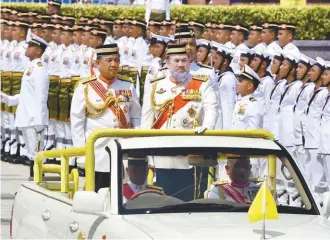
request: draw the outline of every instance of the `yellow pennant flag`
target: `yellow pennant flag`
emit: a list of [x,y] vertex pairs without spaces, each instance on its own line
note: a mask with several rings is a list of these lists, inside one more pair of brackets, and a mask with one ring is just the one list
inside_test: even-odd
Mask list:
[[248,217],[251,223],[256,222],[264,219],[273,219],[277,220],[278,218],[278,214],[276,205],[275,201],[267,184],[264,182],[261,186],[256,196],[249,209],[248,213]]

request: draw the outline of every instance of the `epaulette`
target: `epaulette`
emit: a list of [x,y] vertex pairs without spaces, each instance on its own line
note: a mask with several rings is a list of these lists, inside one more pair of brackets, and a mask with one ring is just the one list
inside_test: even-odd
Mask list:
[[146,185],[147,188],[158,190],[163,192],[163,188],[151,185]]
[[252,102],[258,101],[253,97],[250,97],[249,100]]
[[218,181],[211,183],[215,186],[220,186],[230,183],[227,181]]
[[97,78],[95,75],[94,76],[83,78],[80,80],[80,83],[85,84],[91,81],[95,81]]
[[159,77],[155,77],[150,80],[150,83],[156,82],[157,81],[162,80],[166,78],[166,76],[161,76]]
[[38,67],[42,67],[44,65],[40,62],[38,62],[37,65]]
[[211,66],[205,65],[199,62],[198,61],[197,65],[204,68],[213,69]]
[[164,66],[166,67],[159,68],[159,71],[168,70],[168,67]]
[[194,75],[191,77],[195,80],[202,81],[206,82],[209,78],[209,75],[205,74],[195,74],[197,75]]
[[130,77],[119,74],[117,74],[116,78],[117,76],[117,79],[128,82],[132,83],[133,81],[134,80]]

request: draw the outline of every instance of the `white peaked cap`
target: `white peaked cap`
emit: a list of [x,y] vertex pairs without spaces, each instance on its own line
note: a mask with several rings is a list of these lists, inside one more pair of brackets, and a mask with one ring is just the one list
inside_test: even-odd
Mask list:
[[43,39],[32,33],[31,33],[30,37],[32,38],[28,41],[30,42],[38,45],[40,45],[38,46],[45,45],[47,48],[49,44]]
[[320,57],[316,57],[316,63],[314,64],[317,64],[323,67],[324,68],[326,64],[325,60]]
[[197,39],[196,42],[197,46],[203,46],[204,45],[206,47],[211,47],[211,45],[210,41],[209,41],[205,39]]
[[153,38],[157,40],[157,41],[161,41],[167,43],[172,39],[169,37],[158,35],[157,35],[153,33],[151,33],[151,38]]
[[301,53],[300,55],[300,59],[299,61],[304,63],[306,64],[313,65],[317,62],[316,61],[306,55]]
[[243,69],[242,69],[240,74],[238,75],[243,76],[251,80],[255,80],[254,79],[260,82],[261,81],[260,78],[256,72],[252,70],[249,66],[245,64]]

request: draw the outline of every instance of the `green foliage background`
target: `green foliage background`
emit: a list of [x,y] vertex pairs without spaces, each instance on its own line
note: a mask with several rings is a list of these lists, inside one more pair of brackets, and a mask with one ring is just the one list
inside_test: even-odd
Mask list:
[[[278,6],[203,6],[185,5],[183,6],[171,6],[171,18],[185,20],[197,20],[205,23],[209,21],[221,23],[221,22],[238,23],[248,25],[253,23],[274,22],[285,22],[297,24],[296,39],[300,40],[305,39],[316,39],[321,40],[330,39],[330,5],[319,5],[311,6],[286,8]],[[78,18],[82,16],[89,17],[100,17],[110,19],[118,17],[128,17],[143,20],[145,11],[143,6],[136,6],[132,7],[126,6],[100,5],[85,5],[74,4],[70,5],[62,5],[62,14],[72,15]],[[29,3],[7,3],[1,5],[4,6],[25,10],[29,9],[33,10],[44,11],[47,4]]]

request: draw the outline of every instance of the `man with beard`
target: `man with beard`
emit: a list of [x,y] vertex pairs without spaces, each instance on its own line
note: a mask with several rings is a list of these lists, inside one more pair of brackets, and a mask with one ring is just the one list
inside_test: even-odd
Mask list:
[[229,175],[230,182],[227,184],[213,184],[210,186],[210,190],[208,194],[208,198],[213,199],[218,199],[225,200],[237,203],[246,204],[251,204],[255,197],[262,183],[256,183],[250,182],[249,177],[250,177],[252,165],[250,163],[250,159],[245,156],[228,156],[227,165],[225,166],[228,177]]

